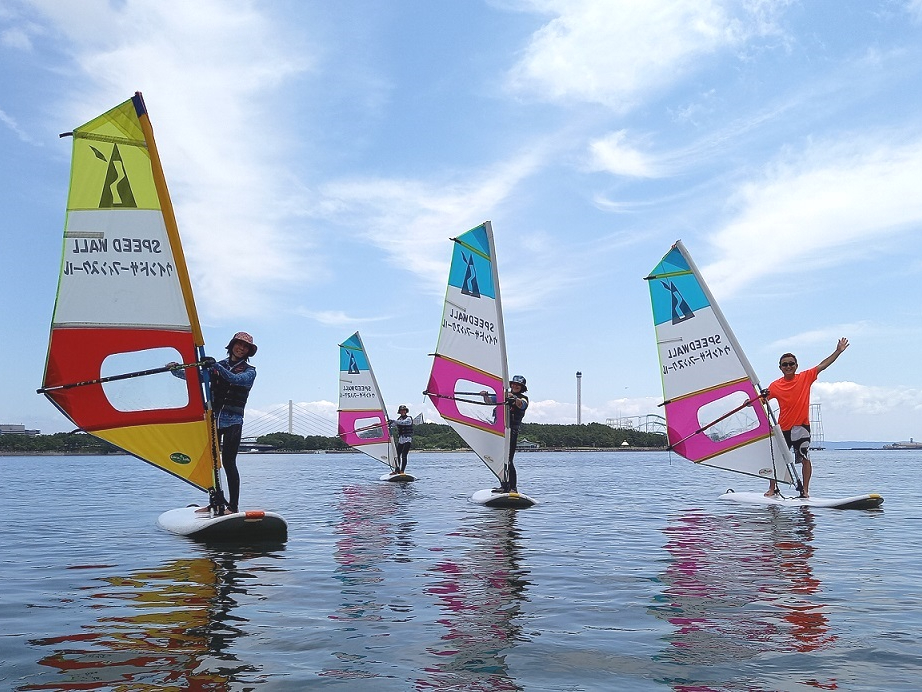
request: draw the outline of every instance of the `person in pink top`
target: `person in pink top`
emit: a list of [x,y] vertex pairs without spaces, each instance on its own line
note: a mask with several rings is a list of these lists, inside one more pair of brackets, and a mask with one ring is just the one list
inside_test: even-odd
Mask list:
[[[796,463],[802,463],[803,486],[799,497],[809,497],[809,485],[812,474],[812,464],[809,458],[810,434],[810,393],[812,384],[817,380],[819,373],[829,367],[850,344],[845,337],[839,339],[835,351],[813,368],[797,373],[797,359],[792,353],[784,353],[778,362],[783,376],[770,384],[767,390],[766,400],[777,399],[779,406],[779,418],[778,422],[788,446],[793,449]],[[777,482],[772,478],[768,491],[764,495],[768,497],[778,493]]]

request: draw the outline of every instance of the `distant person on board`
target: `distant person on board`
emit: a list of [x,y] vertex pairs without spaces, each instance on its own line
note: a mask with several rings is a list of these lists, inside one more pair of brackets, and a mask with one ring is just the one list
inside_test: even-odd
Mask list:
[[398,418],[391,422],[395,428],[394,435],[396,439],[397,468],[390,473],[394,475],[405,473],[407,464],[407,459],[408,453],[412,445],[413,431],[413,420],[408,414],[409,410],[407,405],[400,405],[398,408]]
[[[800,373],[796,372],[798,364],[795,356],[790,353],[783,354],[778,362],[783,376],[770,384],[767,391],[766,400],[777,399],[779,406],[779,424],[787,444],[795,453],[795,463],[802,463],[803,486],[799,497],[805,498],[809,497],[809,486],[812,473],[812,464],[809,457],[810,435],[810,392],[812,384],[817,380],[819,373],[829,367],[850,344],[845,337],[839,339],[834,352],[827,357],[816,366]],[[777,481],[773,478],[765,495],[769,497],[778,493]]]
[[[495,493],[502,493],[517,492],[517,474],[513,461],[516,449],[520,426],[525,414],[529,401],[526,395],[527,389],[525,376],[517,375],[509,381],[509,392],[506,397],[505,402],[509,412],[510,443],[505,482],[501,478],[501,486],[491,491]],[[480,391],[486,403],[496,403],[496,396],[485,391]]]
[[[238,512],[240,488],[240,478],[236,461],[241,439],[245,405],[256,376],[256,369],[247,361],[258,351],[251,335],[245,332],[237,332],[226,346],[228,357],[215,363],[210,367],[212,399],[221,453],[221,461],[227,478],[229,494],[227,509],[233,513]],[[185,378],[184,370],[172,371],[176,376]]]

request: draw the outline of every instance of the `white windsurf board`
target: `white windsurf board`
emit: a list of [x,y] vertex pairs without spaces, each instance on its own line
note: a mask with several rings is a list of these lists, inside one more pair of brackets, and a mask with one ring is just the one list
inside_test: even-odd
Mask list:
[[417,480],[414,475],[403,472],[405,473],[392,474],[388,473],[380,476],[379,480],[391,482],[411,482]]
[[197,539],[234,542],[241,541],[285,541],[287,537],[287,522],[278,513],[262,510],[250,510],[213,516],[209,509],[193,505],[167,511],[159,516],[157,522],[159,526],[172,533]]
[[828,498],[814,497],[802,498],[795,496],[790,497],[778,495],[767,497],[762,492],[735,492],[731,490],[717,499],[734,501],[747,504],[768,505],[795,506],[824,507],[842,509],[871,509],[878,508],[883,502],[883,497],[878,494],[874,493],[842,498]]
[[511,493],[497,493],[488,488],[476,492],[470,497],[470,501],[479,504],[490,507],[501,508],[526,508],[538,504],[536,500],[522,493],[515,492]]

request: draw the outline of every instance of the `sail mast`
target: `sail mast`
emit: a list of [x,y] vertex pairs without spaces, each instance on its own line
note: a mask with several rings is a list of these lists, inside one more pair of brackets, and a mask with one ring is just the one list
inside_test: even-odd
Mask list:
[[697,266],[685,247],[681,240],[677,240],[674,246],[682,255],[694,275],[698,278],[700,288],[705,295],[716,318],[723,329],[726,337],[731,343],[736,354],[754,387],[759,388],[759,380],[747,357],[736,338],[720,308]]
[[[497,320],[497,329],[500,355],[499,360],[501,367],[500,375],[502,380],[503,396],[501,401],[498,396],[498,405],[505,406],[505,396],[509,383],[509,375],[502,303],[497,262],[496,263],[495,241],[491,221],[486,221],[484,225],[489,242],[492,272],[495,289],[495,297]],[[508,463],[511,439],[510,424],[511,417],[508,413],[504,417],[505,430],[504,435],[504,473],[502,479],[503,483],[508,480]]]
[[173,253],[173,258],[191,327],[195,345],[200,348],[204,346],[204,340],[193,295],[191,283],[173,207],[163,171],[152,128],[141,92],[136,92],[132,98],[149,153],[153,178],[160,204],[164,223]]
[[[149,117],[141,92],[136,92],[132,98],[149,153],[153,180],[160,203],[164,226],[172,249],[174,264],[191,328],[193,340],[199,360],[204,357],[204,339],[194,299],[191,282],[174,211]],[[210,380],[207,370],[202,370],[203,386],[201,392],[205,409],[205,417],[210,443],[212,462],[212,486],[209,490],[211,505],[224,504],[220,475],[221,461],[216,421],[213,412]]]

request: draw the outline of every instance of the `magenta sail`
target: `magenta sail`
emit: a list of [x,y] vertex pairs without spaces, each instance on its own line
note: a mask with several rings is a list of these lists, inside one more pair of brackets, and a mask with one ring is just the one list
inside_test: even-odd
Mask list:
[[347,444],[396,470],[398,469],[395,444],[389,430],[389,420],[384,402],[359,333],[357,332],[340,345],[338,432],[340,438]]
[[758,394],[761,388],[752,368],[697,268],[681,242],[677,242],[648,276],[662,379],[669,448],[693,462],[790,484],[794,482],[793,463],[781,432]]
[[426,393],[442,417],[464,440],[500,481],[506,479],[510,437],[504,404],[508,375],[500,295],[491,223],[486,223],[455,237],[439,337]]

